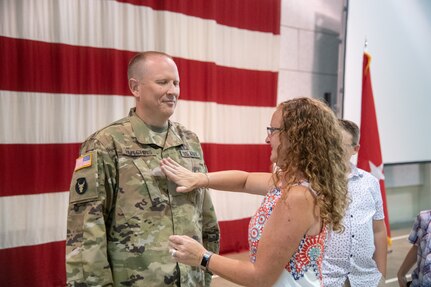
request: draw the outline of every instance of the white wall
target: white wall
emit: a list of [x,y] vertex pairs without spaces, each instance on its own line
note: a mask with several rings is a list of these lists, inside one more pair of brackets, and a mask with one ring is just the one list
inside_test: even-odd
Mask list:
[[431,114],[431,1],[423,0],[381,0],[377,1],[369,0],[349,0],[348,12],[345,72],[344,118],[360,123],[361,103],[362,68],[362,61],[365,39],[368,43],[367,51],[372,55],[371,68],[371,77],[384,164],[431,161],[431,134],[430,130]]
[[291,0],[282,0],[281,29],[281,42],[280,67],[278,87],[278,102],[291,98],[304,96],[318,98],[323,98],[324,93],[331,93],[332,97],[336,97],[337,91],[340,34],[342,34],[343,8],[344,0],[329,1],[321,0],[309,0],[305,1]]

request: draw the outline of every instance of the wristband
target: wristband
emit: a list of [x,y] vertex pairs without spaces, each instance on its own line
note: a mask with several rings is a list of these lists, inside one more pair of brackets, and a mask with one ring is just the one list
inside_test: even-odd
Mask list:
[[209,272],[208,268],[209,262],[213,253],[209,251],[206,251],[203,255],[200,265],[200,267],[201,269]]

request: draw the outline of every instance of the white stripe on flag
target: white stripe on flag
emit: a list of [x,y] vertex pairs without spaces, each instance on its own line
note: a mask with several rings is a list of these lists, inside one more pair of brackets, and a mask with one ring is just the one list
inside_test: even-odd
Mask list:
[[[256,70],[272,71],[277,72],[279,67],[279,54],[280,36],[268,33],[247,30],[218,24],[214,21],[167,11],[156,11],[148,7],[133,5],[112,1],[68,0],[41,0],[37,1],[11,0],[1,0],[0,5],[0,35],[15,38],[19,38],[46,42],[134,51],[161,50],[173,56],[182,58],[208,62],[214,62],[222,66]],[[66,25],[58,25],[58,23],[69,23]],[[163,33],[159,31],[162,23]],[[165,39],[168,34],[170,39]]]
[[[65,240],[66,236],[67,209],[69,192],[57,192],[33,195],[0,197],[0,210],[9,216],[3,216],[0,220],[0,249],[22,246],[28,246],[52,242]],[[259,206],[262,200],[262,196],[211,190],[211,195],[219,222],[251,217]],[[233,205],[232,202],[241,203],[241,206]]]
[[[135,99],[131,96],[76,95],[22,92],[0,91],[0,112],[7,121],[0,122],[0,144],[81,143],[87,137],[99,129],[114,121],[127,116],[129,109],[135,105]],[[255,107],[223,105],[210,102],[184,101],[180,100],[172,120],[177,121],[196,133],[199,137],[201,142],[207,143],[230,144],[263,144],[266,136],[266,128],[269,124],[274,107]]]
[[239,219],[246,218],[253,216],[256,211],[262,202],[263,198],[262,196],[231,192],[220,191],[216,190],[210,190],[211,196],[213,202],[217,217],[218,221],[226,221]]
[[8,215],[0,217],[0,249],[7,248],[40,244],[57,241],[65,240],[66,236],[67,208],[69,197],[69,192],[58,192],[54,193],[47,193],[35,195],[15,196],[0,197],[0,209],[3,215]]

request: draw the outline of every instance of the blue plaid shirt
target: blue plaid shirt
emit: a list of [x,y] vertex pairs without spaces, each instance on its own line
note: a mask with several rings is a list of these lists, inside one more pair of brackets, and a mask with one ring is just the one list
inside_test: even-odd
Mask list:
[[417,258],[417,265],[412,274],[412,282],[411,286],[431,286],[431,256],[430,252],[431,248],[431,234],[429,234],[431,223],[431,210],[427,210],[419,213],[414,223],[410,234],[408,238],[410,242],[418,247]]

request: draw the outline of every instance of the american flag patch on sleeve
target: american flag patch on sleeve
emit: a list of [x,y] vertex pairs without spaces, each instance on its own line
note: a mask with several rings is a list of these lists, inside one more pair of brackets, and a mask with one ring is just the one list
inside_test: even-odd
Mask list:
[[76,171],[83,168],[88,167],[92,165],[92,155],[91,153],[89,154],[85,154],[81,156],[77,159],[76,158],[75,171]]

